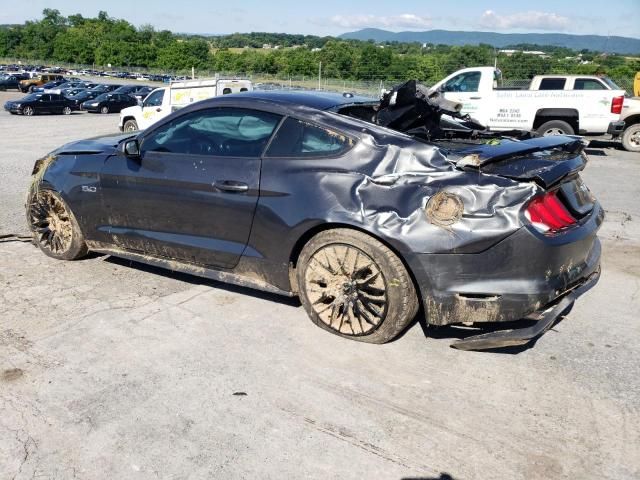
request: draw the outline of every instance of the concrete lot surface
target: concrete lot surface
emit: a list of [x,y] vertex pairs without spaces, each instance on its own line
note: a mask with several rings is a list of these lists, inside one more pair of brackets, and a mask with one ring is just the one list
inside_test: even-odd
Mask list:
[[[296,301],[98,255],[74,262],[53,261],[29,243],[0,240],[0,479],[208,479],[212,478],[425,479],[639,479],[640,471],[640,156],[595,143],[583,178],[606,208],[607,218],[601,233],[604,249],[602,282],[578,301],[570,315],[528,349],[497,353],[461,352],[449,347],[457,332],[452,328],[424,331],[418,323],[396,342],[382,346],[355,343],[331,335],[314,326]],[[67,141],[116,131],[118,115],[89,115],[18,117],[0,111],[0,234],[26,233],[22,203],[34,160]],[[0,92],[0,104],[17,94]]]

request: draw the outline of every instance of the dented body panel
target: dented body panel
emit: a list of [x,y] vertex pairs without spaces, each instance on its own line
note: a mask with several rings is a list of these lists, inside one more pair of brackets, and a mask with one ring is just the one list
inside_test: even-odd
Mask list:
[[[296,294],[297,288],[291,274],[302,246],[315,232],[339,226],[365,231],[394,250],[409,269],[421,296],[427,322],[436,325],[456,323],[516,320],[545,307],[599,268],[600,248],[596,235],[604,214],[596,200],[574,229],[557,236],[543,235],[526,222],[522,209],[531,199],[566,180],[576,178],[586,162],[580,141],[567,137],[544,140],[501,139],[491,144],[468,141],[462,145],[445,139],[426,143],[406,134],[338,113],[342,107],[366,101],[332,94],[253,93],[215,98],[185,108],[137,136],[141,143],[168,121],[193,111],[227,107],[253,109],[304,121],[351,140],[354,147],[337,157],[279,158],[270,156],[267,147],[259,157],[249,159],[191,158],[187,156],[171,160],[153,154],[134,161],[122,154],[117,146],[131,134],[69,144],[51,153],[56,158],[46,165],[42,184],[59,191],[74,212],[91,249],[177,270],[285,294]],[[229,192],[216,189],[216,181],[238,179],[250,187],[245,192]]]

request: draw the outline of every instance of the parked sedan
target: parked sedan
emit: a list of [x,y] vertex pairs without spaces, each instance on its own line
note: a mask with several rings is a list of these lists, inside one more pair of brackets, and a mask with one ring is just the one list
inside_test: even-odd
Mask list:
[[85,102],[94,99],[103,94],[102,93],[87,89],[88,90],[83,90],[78,93],[74,95],[69,95],[67,98],[72,101],[81,109],[81,105]]
[[490,348],[522,344],[545,331],[599,278],[600,244],[596,234],[605,213],[578,176],[586,164],[583,141],[574,137],[500,137],[474,129],[467,119],[458,123],[440,115],[456,115],[457,109],[436,101],[437,93],[425,95],[425,89],[396,91],[379,102],[346,95],[311,92],[249,92],[201,101],[174,112],[145,131],[79,141],[61,147],[36,162],[27,208],[28,221],[39,249],[53,258],[72,260],[94,251],[195,275],[299,298],[313,323],[334,334],[361,342],[382,343],[396,338],[421,310],[427,324],[438,325],[526,320],[526,328],[512,328],[465,339],[457,348]]
[[121,86],[115,90],[113,90],[113,93],[121,94],[130,95],[145,87],[144,85],[124,85],[122,86]]
[[98,84],[96,85],[90,89],[101,93],[106,93],[111,92],[121,87],[121,85],[113,84]]
[[4,106],[5,110],[13,114],[22,114],[26,116],[31,116],[35,114],[62,114],[69,115],[73,111],[79,109],[74,102],[59,94],[41,93],[30,94],[19,100],[13,101],[7,101]]
[[132,96],[141,101],[152,91],[156,88],[151,87],[143,85],[125,85],[113,91],[113,93],[124,94]]
[[153,87],[143,86],[143,87],[134,92],[135,93],[129,94],[131,95],[141,102],[156,88]]
[[75,86],[80,82],[71,82],[67,80],[58,80],[56,81],[52,81],[45,84],[39,87],[35,87],[32,89],[32,93],[39,93],[55,91],[54,93],[60,93],[63,89],[70,88]]
[[95,113],[97,112],[105,114],[112,113],[119,113],[122,109],[136,105],[137,105],[137,101],[134,97],[127,95],[112,93],[105,93],[91,100],[85,101],[81,106],[82,110]]
[[25,78],[19,74],[4,74],[0,76],[0,90],[14,89],[19,90],[20,88],[20,81]]

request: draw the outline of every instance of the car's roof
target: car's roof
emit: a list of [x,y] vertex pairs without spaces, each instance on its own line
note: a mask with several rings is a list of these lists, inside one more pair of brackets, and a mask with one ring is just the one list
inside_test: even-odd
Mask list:
[[320,110],[328,110],[344,104],[365,103],[375,101],[375,99],[367,97],[355,95],[350,93],[341,93],[310,91],[287,90],[281,91],[265,91],[256,90],[249,92],[245,92],[233,95],[238,97],[269,101],[277,103],[283,103],[301,105]]

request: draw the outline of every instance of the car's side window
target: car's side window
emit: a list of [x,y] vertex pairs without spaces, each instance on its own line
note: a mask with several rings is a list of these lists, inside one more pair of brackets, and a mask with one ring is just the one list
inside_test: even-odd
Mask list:
[[562,90],[565,88],[566,80],[565,78],[543,78],[540,83],[539,90]]
[[272,157],[288,157],[301,158],[335,156],[343,155],[355,144],[354,140],[346,135],[290,117],[282,123],[265,156]]
[[159,152],[196,155],[238,157],[259,157],[280,121],[282,117],[276,114],[254,110],[234,108],[219,108],[193,112],[178,117],[154,131],[142,141],[141,152]]
[[161,106],[163,101],[164,94],[164,90],[158,90],[150,95],[145,99],[144,104],[145,107],[150,106]]
[[472,71],[459,74],[452,78],[443,85],[443,92],[478,92],[481,76],[481,72],[477,71]]
[[594,79],[582,78],[576,78],[574,85],[574,90],[603,90],[607,88],[599,81]]

